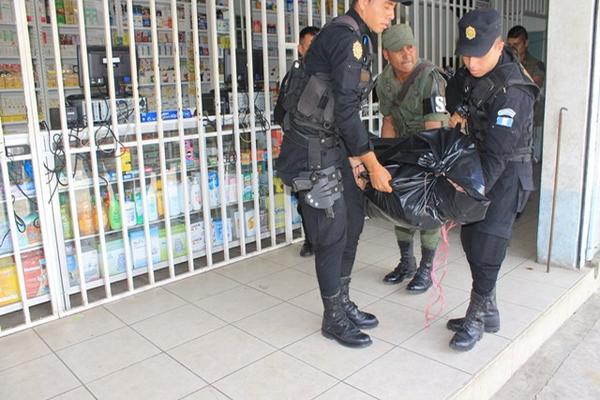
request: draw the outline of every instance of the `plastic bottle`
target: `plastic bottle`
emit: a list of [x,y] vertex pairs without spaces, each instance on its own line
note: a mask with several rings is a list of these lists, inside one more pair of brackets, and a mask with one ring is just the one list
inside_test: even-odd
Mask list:
[[94,228],[95,223],[94,223],[92,202],[90,196],[89,189],[82,189],[77,194],[77,199],[78,221],[80,233],[83,237],[95,233]]
[[156,183],[157,207],[157,210],[159,218],[162,218],[164,215],[163,193],[162,188],[162,180],[157,178]]
[[67,202],[67,195],[61,195],[59,199],[60,203],[60,207],[61,219],[63,231],[63,235],[65,239],[73,238],[73,231],[72,222],[70,214],[70,209]]
[[107,200],[108,204],[108,215],[110,227],[114,230],[121,229],[122,225],[122,222],[120,206],[118,199],[115,196],[112,187],[112,185],[108,185],[108,196]]
[[158,206],[157,201],[156,180],[156,176],[152,173],[150,184],[146,188],[147,195],[146,196],[147,200],[147,204],[148,220],[153,222],[159,218]]
[[169,214],[171,218],[180,214],[181,212],[180,208],[179,189],[179,184],[177,178],[177,174],[176,167],[172,166],[169,170],[167,177],[167,186],[169,206]]
[[143,224],[144,212],[142,198],[142,196],[140,188],[134,188],[133,196],[135,204],[136,218],[136,223],[139,225]]
[[137,219],[136,214],[135,203],[133,200],[133,195],[131,190],[127,190],[125,193],[125,202],[124,206],[125,222],[127,227],[131,227],[137,225]]
[[199,211],[202,207],[201,184],[201,178],[200,173],[194,173],[191,178],[190,191],[190,209],[194,211]]
[[208,186],[210,205],[212,207],[216,207],[220,204],[219,189],[219,182],[218,175],[217,171],[208,171]]

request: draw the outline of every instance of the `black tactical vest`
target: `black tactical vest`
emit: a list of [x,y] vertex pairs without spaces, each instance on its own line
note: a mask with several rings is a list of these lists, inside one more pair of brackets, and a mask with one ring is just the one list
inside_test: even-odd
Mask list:
[[[290,76],[283,102],[287,115],[284,121],[284,129],[289,130],[293,129],[301,131],[311,136],[330,136],[335,134],[334,97],[329,73],[323,73],[307,74],[304,69],[303,61],[295,61],[290,72]],[[363,53],[360,80],[358,87],[361,93],[361,102],[365,101],[374,85],[371,72],[372,56],[372,43],[367,34],[363,35],[356,20],[349,15],[343,15],[335,18],[324,27],[321,32],[325,30],[328,25],[339,24],[347,27],[356,35],[363,47]]]
[[[468,117],[468,134],[473,137],[478,146],[482,143],[487,133],[489,121],[487,110],[488,105],[492,103],[498,93],[512,86],[518,86],[530,91],[535,99],[539,96],[539,89],[525,71],[521,64],[516,61],[512,51],[505,49],[502,57],[509,57],[509,61],[496,66],[487,76],[477,79],[467,75],[465,80],[463,97],[464,101],[462,106]],[[532,147],[532,131],[533,119],[531,118],[525,132],[522,132],[513,157],[515,161],[531,155]]]

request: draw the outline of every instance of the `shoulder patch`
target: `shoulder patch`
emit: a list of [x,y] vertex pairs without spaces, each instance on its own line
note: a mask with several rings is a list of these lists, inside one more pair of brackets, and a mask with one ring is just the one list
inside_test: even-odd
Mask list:
[[505,127],[510,128],[512,127],[516,113],[513,109],[509,108],[503,108],[505,109],[500,109],[498,112],[496,121],[496,125]]
[[516,115],[516,113],[513,109],[509,108],[499,109],[497,116],[504,116],[512,118]]
[[361,59],[363,54],[363,50],[362,45],[359,40],[356,40],[353,44],[352,48],[353,56],[357,59],[355,60],[359,60]]

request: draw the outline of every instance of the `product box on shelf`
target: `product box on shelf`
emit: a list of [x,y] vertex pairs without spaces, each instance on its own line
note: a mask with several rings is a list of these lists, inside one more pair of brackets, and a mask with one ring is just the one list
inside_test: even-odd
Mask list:
[[20,300],[18,277],[13,257],[5,257],[0,259],[0,306],[3,306],[14,303]]
[[192,247],[193,252],[197,252],[205,250],[205,243],[206,237],[205,239],[204,222],[201,221],[190,224]]
[[251,171],[245,171],[247,172],[243,172],[243,201],[248,201],[253,199],[252,175]]
[[[83,271],[86,283],[100,278],[99,259],[99,254],[96,248],[89,246],[83,246],[81,251]],[[69,244],[66,246],[67,262],[67,268],[70,286],[74,286],[79,285],[80,281],[79,272],[75,249],[73,244]]]
[[48,279],[45,256],[42,248],[27,252],[21,254],[27,298],[31,299],[49,293]]
[[[244,224],[245,234],[246,238],[252,238],[256,236],[256,223],[255,214],[254,210],[246,210],[244,213]],[[241,237],[240,220],[240,216],[238,210],[234,214],[234,219],[235,237]]]
[[126,258],[124,246],[124,241],[121,239],[114,240],[110,240],[106,242],[106,253],[108,272],[110,276],[121,274],[126,272]]
[[284,199],[285,193],[276,193],[274,199],[275,207],[274,211],[275,221],[275,225],[276,229],[285,228],[285,218]]
[[[212,237],[214,245],[223,245],[224,243],[223,228],[223,224],[221,219],[215,219],[212,221],[213,237]],[[227,233],[228,240],[230,243],[233,239],[233,230],[232,221],[230,217],[228,217],[227,221],[228,228]]]
[[[143,229],[137,229],[129,232],[131,251],[132,249],[132,260],[134,269],[146,267],[148,263],[146,255],[146,243]],[[161,247],[159,230],[158,226],[149,226],[151,252],[153,264],[158,264],[161,260]]]
[[[176,258],[184,256],[187,254],[186,236],[185,225],[181,223],[176,224],[171,224],[171,235],[172,239],[171,241],[173,253],[173,257]],[[168,258],[166,232],[166,228],[161,228],[159,233],[160,259],[165,262]]]

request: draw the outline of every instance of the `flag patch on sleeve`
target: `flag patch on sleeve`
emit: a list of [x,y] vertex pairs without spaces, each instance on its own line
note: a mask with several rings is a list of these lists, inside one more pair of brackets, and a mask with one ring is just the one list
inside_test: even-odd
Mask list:
[[502,126],[504,127],[511,128],[513,124],[514,118],[516,114],[516,113],[513,109],[509,108],[505,108],[500,110],[499,109],[497,116],[496,125]]

